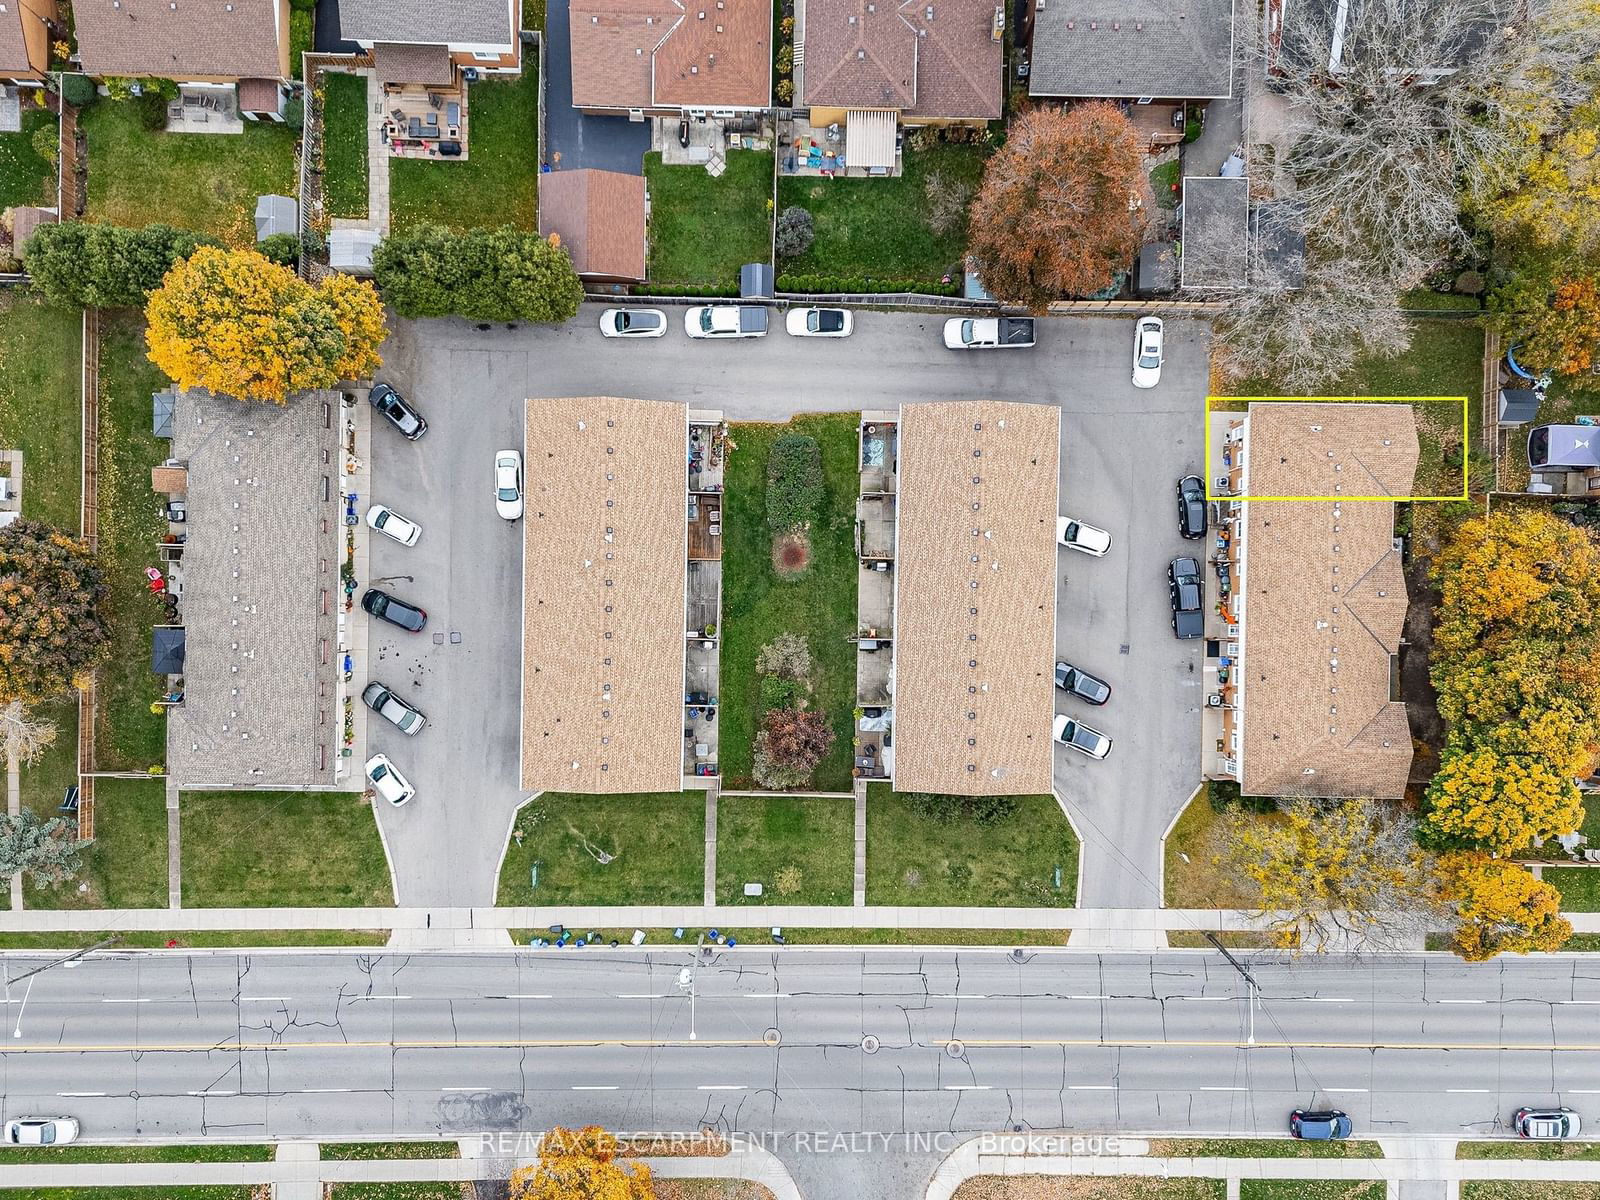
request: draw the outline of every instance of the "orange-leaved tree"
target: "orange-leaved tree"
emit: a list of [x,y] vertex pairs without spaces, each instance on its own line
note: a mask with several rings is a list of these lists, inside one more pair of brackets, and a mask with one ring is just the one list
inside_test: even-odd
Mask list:
[[1138,252],[1148,226],[1151,194],[1145,170],[1144,144],[1128,117],[1110,103],[1096,101],[1064,111],[1040,108],[1027,112],[1013,123],[1004,147],[991,157],[969,216],[970,250],[984,287],[1001,302],[1039,310],[1062,295],[1085,296],[1107,288]]
[[655,1194],[648,1167],[641,1163],[618,1163],[618,1141],[612,1134],[595,1125],[576,1131],[555,1127],[542,1137],[538,1164],[516,1170],[509,1181],[510,1200],[652,1200]]
[[1441,897],[1455,915],[1454,949],[1468,961],[1481,961],[1502,952],[1519,953],[1555,951],[1572,935],[1571,924],[1560,916],[1560,894],[1553,886],[1535,878],[1523,866],[1475,852],[1456,852],[1440,858]]
[[202,247],[170,271],[146,304],[148,357],[183,388],[199,387],[244,399],[283,403],[291,393],[335,385],[340,379],[367,376],[380,362],[376,351],[384,333],[381,301],[372,285],[335,275],[316,287],[255,251]]

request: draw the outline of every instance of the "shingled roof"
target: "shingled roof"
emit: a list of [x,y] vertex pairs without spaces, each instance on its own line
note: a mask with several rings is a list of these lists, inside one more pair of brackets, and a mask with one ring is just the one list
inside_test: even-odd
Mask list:
[[1183,183],[1180,270],[1182,287],[1190,289],[1235,289],[1244,287],[1249,279],[1250,210],[1248,179],[1241,177],[1186,177]]
[[273,0],[87,0],[75,0],[73,12],[83,71],[94,76],[151,76],[181,79],[197,77],[280,78],[283,74],[281,43],[288,30],[279,28],[280,6]]
[[573,104],[581,108],[710,107],[761,108],[771,103],[772,8],[760,0],[572,0],[570,7],[570,44]]
[[642,176],[595,169],[580,169],[547,173],[540,182],[539,229],[542,236],[558,235],[579,274],[621,280],[644,280],[646,267],[645,185]]
[[367,45],[377,41],[497,46],[515,45],[519,19],[516,0],[339,0],[338,9],[341,36]]
[[1152,0],[1052,0],[1037,6],[1032,37],[1029,94],[1035,96],[1194,99],[1230,97],[1234,0],[1179,0],[1174,4]]
[[[1380,500],[1246,501],[1241,582],[1242,791],[1252,795],[1400,797],[1405,789],[1413,752],[1404,704],[1391,699],[1391,656],[1397,654],[1408,603],[1403,566],[1393,540],[1394,504]],[[1343,403],[1252,403],[1244,454],[1248,495],[1408,496],[1420,451],[1410,405]]]
[[0,73],[10,76],[36,75],[45,64],[31,62],[23,30],[23,21],[39,19],[32,11],[14,2],[4,6],[4,11],[0,11]]

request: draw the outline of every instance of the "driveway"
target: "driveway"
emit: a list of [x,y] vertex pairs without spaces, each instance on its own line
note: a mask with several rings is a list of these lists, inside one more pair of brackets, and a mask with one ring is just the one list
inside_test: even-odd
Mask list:
[[550,0],[546,16],[544,67],[546,72],[544,91],[546,145],[540,158],[554,170],[585,168],[603,169],[637,175],[642,174],[642,158],[650,145],[650,122],[632,122],[625,117],[587,116],[573,107],[568,0]]
[[[1108,558],[1063,560],[1057,622],[1058,653],[1107,678],[1115,693],[1103,710],[1064,701],[1116,741],[1111,757],[1099,764],[1058,748],[1055,784],[1085,840],[1080,899],[1085,906],[1150,907],[1159,904],[1160,835],[1193,789],[1199,775],[1199,645],[1172,639],[1163,576],[1168,559],[1197,546],[1176,535],[1175,479],[1200,465],[1208,332],[1199,322],[1168,322],[1168,359],[1159,388],[1142,392],[1130,386],[1131,319],[1053,318],[1042,322],[1035,350],[956,353],[943,349],[938,315],[859,311],[853,338],[823,345],[782,335],[728,345],[693,342],[680,332],[681,307],[668,310],[673,330],[663,339],[631,343],[600,338],[597,306],[587,305],[575,320],[558,327],[480,327],[458,320],[400,322],[385,351],[387,376],[416,400],[432,424],[426,438],[412,445],[384,428],[374,429],[375,497],[425,524],[419,546],[373,545],[374,574],[414,574],[394,588],[431,612],[426,634],[381,636],[373,674],[415,698],[432,723],[414,742],[374,725],[377,748],[392,754],[421,792],[411,806],[382,814],[404,904],[489,903],[509,821],[516,802],[520,541],[494,514],[488,490],[490,456],[501,445],[520,445],[521,402],[528,396],[626,395],[722,409],[733,420],[785,420],[793,413],[985,396],[1056,404],[1062,411],[1062,507],[1110,530],[1117,542]],[[461,631],[462,643],[434,645],[430,634]]]

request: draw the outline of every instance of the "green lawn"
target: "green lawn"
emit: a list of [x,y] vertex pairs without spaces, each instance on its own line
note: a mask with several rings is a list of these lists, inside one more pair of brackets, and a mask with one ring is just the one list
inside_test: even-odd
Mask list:
[[473,1184],[460,1182],[412,1182],[397,1182],[340,1183],[329,1185],[327,1192],[328,1200],[467,1200],[475,1194]]
[[[524,834],[521,847],[513,834],[501,871],[498,896],[500,905],[571,903],[594,904],[700,904],[704,890],[704,791],[618,795],[540,794],[518,811],[513,830]],[[584,844],[615,858],[603,866]],[[530,887],[533,865],[538,864],[538,889]]]
[[301,79],[303,70],[303,55],[313,50],[315,29],[314,9],[302,9],[291,6],[290,17],[290,40],[291,74],[294,79]]
[[1600,1200],[1600,1182],[1539,1180],[1536,1184],[1529,1181],[1462,1180],[1460,1187],[1460,1200]]
[[0,1189],[0,1200],[256,1200],[255,1190],[249,1185],[125,1186],[111,1186],[11,1189]]
[[327,72],[322,74],[323,86],[324,167],[323,192],[329,217],[364,218],[368,215],[367,82],[364,76]]
[[1251,1139],[1159,1138],[1150,1140],[1148,1153],[1152,1156],[1179,1157],[1270,1158],[1384,1158],[1378,1142],[1369,1140],[1307,1141],[1290,1138],[1266,1139]]
[[1465,1141],[1458,1143],[1456,1157],[1460,1159],[1533,1159],[1547,1161],[1600,1161],[1600,1144],[1585,1141],[1531,1142],[1521,1138],[1507,1138],[1493,1141]]
[[1600,867],[1546,867],[1542,873],[1544,881],[1554,886],[1562,894],[1562,910],[1577,912],[1600,912]]
[[43,521],[76,535],[80,526],[81,441],[81,312],[48,306],[29,291],[8,289],[0,293],[0,446],[23,451],[23,512],[26,517]]
[[274,122],[247,122],[239,135],[177,134],[143,129],[132,105],[103,99],[80,114],[79,122],[87,137],[88,199],[86,218],[135,227],[162,222],[211,234],[234,246],[254,246],[253,210],[260,194],[296,195],[294,148],[298,133]]
[[649,222],[649,279],[656,283],[730,289],[726,294],[736,294],[739,268],[745,263],[771,261],[773,155],[770,151],[728,151],[724,175],[714,178],[699,166],[664,166],[659,153],[645,154],[644,173],[651,206]]
[[[786,631],[807,637],[816,671],[812,704],[828,715],[836,739],[812,775],[816,791],[848,791],[852,785],[852,738],[856,688],[854,635],[857,623],[857,562],[854,543],[855,506],[858,494],[857,437],[859,414],[800,415],[786,424],[735,424],[729,438],[737,448],[730,454],[725,477],[720,736],[720,764],[725,788],[752,788],[752,754],[759,713],[759,681],[753,666],[761,647]],[[765,514],[767,461],[773,441],[787,432],[812,435],[820,444],[826,494],[822,512],[811,531],[811,568],[794,579],[780,579],[771,566],[771,536]]]
[[[877,905],[931,905],[1071,907],[1075,902],[1079,844],[1054,796],[1019,796],[1015,813],[1002,822],[983,824],[962,817],[946,823],[917,814],[903,795],[893,792],[890,784],[870,784],[867,805],[867,903]],[[1061,887],[1054,887],[1054,871],[1061,868]]]
[[[854,864],[854,805],[852,800],[793,797],[767,798],[721,796],[717,812],[717,898],[719,903],[850,905]],[[786,895],[778,886],[778,872],[791,866],[800,872],[799,889]],[[742,892],[745,882],[761,882],[766,894],[747,901]]]
[[948,270],[958,274],[966,243],[964,227],[939,236],[928,226],[926,180],[932,172],[970,187],[975,195],[988,151],[984,146],[939,144],[923,151],[904,150],[902,176],[891,178],[828,178],[781,176],[779,182],[779,211],[795,204],[813,213],[816,237],[808,253],[781,262],[780,269],[788,273],[893,279],[937,280]]
[[40,1147],[0,1149],[0,1167],[17,1164],[51,1163],[64,1164],[107,1163],[259,1162],[273,1161],[276,1147],[269,1144],[236,1144],[211,1143],[191,1145],[75,1145],[48,1148]]
[[[169,941],[176,944],[173,948],[239,948],[333,946],[383,946],[390,940],[388,930],[285,930],[273,929],[229,931],[130,931],[120,933],[114,948],[119,950],[168,948]],[[53,933],[0,933],[0,949],[79,949],[109,935],[91,932],[57,932]],[[164,893],[157,905],[166,903]]]
[[[95,838],[84,854],[85,869],[77,879],[46,887],[25,881],[25,904],[31,908],[130,908],[166,906],[168,899],[167,850],[167,823],[164,782],[157,780],[100,779],[95,781]],[[60,794],[48,797],[38,810],[45,816],[55,816]],[[66,935],[65,942],[78,947],[96,940],[95,935]],[[71,737],[70,726],[62,734]],[[54,935],[59,945],[63,935]]]
[[57,730],[56,740],[34,764],[23,768],[21,775],[21,799],[23,804],[44,816],[54,816],[67,787],[77,782],[77,700],[70,696],[60,700],[36,706],[35,715],[53,723]]
[[1152,169],[1148,174],[1148,179],[1155,200],[1160,209],[1176,209],[1178,194],[1173,191],[1173,185],[1178,182],[1181,165],[1178,160],[1171,160]]
[[185,792],[181,798],[183,902],[186,907],[271,906],[384,906],[394,904],[389,870],[370,805],[355,792]]
[[1384,1180],[1323,1180],[1301,1179],[1251,1180],[1241,1180],[1239,1200],[1385,1200],[1386,1186]]
[[1224,1200],[1226,1186],[1224,1180],[1180,1177],[1014,1175],[1009,1176],[977,1175],[970,1177],[955,1190],[952,1200]]
[[394,228],[401,229],[423,223],[437,223],[459,230],[510,225],[530,231],[537,228],[537,179],[539,163],[537,110],[539,85],[536,61],[528,56],[521,75],[512,79],[488,79],[469,85],[466,119],[466,161],[390,159],[391,221]]
[[0,209],[17,206],[34,205],[54,206],[56,197],[56,171],[54,162],[38,153],[34,145],[34,136],[39,129],[47,127],[55,134],[58,119],[49,110],[36,107],[27,98],[30,92],[23,92],[22,128],[18,133],[0,133]]
[[390,1142],[325,1143],[320,1146],[320,1159],[325,1160],[351,1161],[356,1160],[415,1159],[460,1159],[460,1144],[455,1141],[402,1141]]

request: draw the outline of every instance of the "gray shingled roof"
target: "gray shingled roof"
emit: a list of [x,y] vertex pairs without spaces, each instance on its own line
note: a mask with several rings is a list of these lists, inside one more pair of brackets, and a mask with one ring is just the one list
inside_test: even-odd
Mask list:
[[1190,289],[1231,289],[1244,287],[1248,281],[1249,212],[1249,180],[1242,177],[1186,177],[1183,183],[1180,271],[1182,287]]
[[1147,0],[1054,0],[1038,6],[1032,35],[1030,96],[1197,99],[1229,97],[1233,38],[1233,0],[1179,0],[1178,4]]
[[[341,517],[337,468],[323,465],[323,451],[337,464],[340,405],[337,393],[306,393],[283,406],[251,404],[196,391],[179,393],[174,420],[173,456],[189,464],[181,614],[185,630],[184,702],[168,710],[167,767],[181,788],[331,788],[342,727],[335,691]],[[324,402],[333,405],[332,429],[324,426]]]
[[511,3],[507,0],[339,0],[340,32],[345,39],[369,44],[376,41],[430,43],[511,45],[515,39]]

